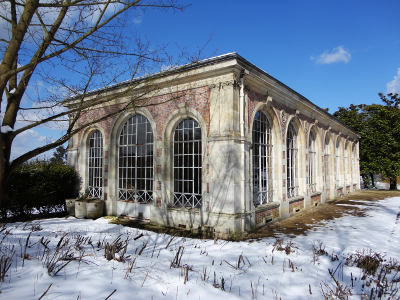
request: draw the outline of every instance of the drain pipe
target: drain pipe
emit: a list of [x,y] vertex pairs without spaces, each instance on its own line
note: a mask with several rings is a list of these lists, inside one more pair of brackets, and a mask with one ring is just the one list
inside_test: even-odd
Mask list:
[[246,106],[244,87],[245,89],[244,80],[244,76],[249,74],[248,70],[243,69],[240,74],[240,78],[239,107],[240,129],[241,154],[243,165],[243,169],[242,192],[241,196],[243,205],[242,229],[243,231],[245,228],[245,215],[247,211],[247,199],[246,194],[247,188],[246,183],[247,165],[246,161],[245,140],[245,104]]

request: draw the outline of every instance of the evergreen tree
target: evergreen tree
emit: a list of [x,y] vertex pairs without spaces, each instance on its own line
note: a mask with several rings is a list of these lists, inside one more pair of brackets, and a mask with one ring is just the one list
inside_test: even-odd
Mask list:
[[369,182],[369,179],[373,180],[373,174],[381,174],[390,180],[390,189],[396,189],[397,185],[396,177],[400,175],[400,111],[399,107],[400,99],[397,94],[389,94],[386,96],[380,94],[381,99],[386,105],[373,104],[371,105],[352,105],[348,108],[340,107],[338,111],[334,113],[335,117],[360,134],[360,172],[364,182]]
[[62,146],[57,147],[54,152],[52,158],[51,156],[50,161],[51,163],[66,164],[67,154],[67,149],[65,148],[61,145]]

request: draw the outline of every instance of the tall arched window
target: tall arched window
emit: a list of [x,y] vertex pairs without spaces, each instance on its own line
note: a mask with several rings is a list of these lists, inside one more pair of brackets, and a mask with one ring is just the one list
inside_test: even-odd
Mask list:
[[147,203],[153,201],[153,134],[150,122],[143,116],[138,114],[131,117],[125,122],[119,136],[118,155],[118,198],[121,200],[132,200],[141,203]]
[[339,153],[340,149],[339,150],[340,143],[339,139],[337,139],[335,151],[335,163],[336,167],[335,178],[335,182],[337,187],[340,186],[340,151]]
[[357,179],[355,175],[356,175],[357,162],[356,149],[356,145],[354,144],[353,143],[351,152],[352,158],[352,164],[351,177],[351,181],[353,185],[355,183]]
[[328,177],[329,173],[329,139],[328,135],[325,136],[324,149],[324,158],[323,156],[324,162],[324,180],[325,188],[328,189],[329,187]]
[[344,155],[343,159],[344,163],[344,181],[346,185],[349,184],[349,168],[348,151],[348,143],[347,141],[344,151]]
[[296,132],[291,122],[288,127],[287,136],[287,141],[286,139],[287,145],[287,194],[288,198],[296,197],[298,194],[297,177],[297,152],[298,152],[296,140],[297,139]]
[[253,121],[252,138],[253,160],[253,201],[255,206],[270,202],[272,202],[272,153],[271,130],[271,126],[265,114],[261,112],[257,112]]
[[309,152],[308,159],[309,163],[308,170],[308,177],[309,191],[312,193],[316,192],[316,148],[315,144],[316,140],[315,135],[313,131],[311,131],[309,137]]
[[202,206],[202,192],[201,188],[202,182],[202,150],[201,129],[198,123],[192,119],[185,119],[179,123],[174,132],[173,157],[174,161],[173,165],[174,181],[174,205],[180,207],[186,207],[197,208]]
[[99,198],[102,196],[103,178],[102,168],[103,160],[103,140],[101,132],[99,130],[95,130],[89,134],[88,139],[88,184],[89,196]]

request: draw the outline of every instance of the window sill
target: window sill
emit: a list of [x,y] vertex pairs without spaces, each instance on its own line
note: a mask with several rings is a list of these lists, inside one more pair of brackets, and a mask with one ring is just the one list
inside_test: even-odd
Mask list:
[[304,200],[304,196],[295,196],[297,197],[293,197],[289,199],[288,200],[289,204],[291,204],[297,202],[302,201]]
[[145,202],[147,203],[142,202],[138,202],[131,200],[117,200],[118,202],[122,202],[131,204],[135,204],[148,205],[152,204],[154,202]]
[[170,211],[186,212],[199,213],[200,213],[201,209],[201,208],[184,207],[177,207],[171,206],[167,206],[167,210]]
[[274,209],[280,207],[280,203],[278,202],[271,202],[269,203],[263,204],[256,207],[255,210],[257,212],[265,211],[267,210]]
[[319,196],[323,193],[321,192],[315,192],[310,195],[312,197]]

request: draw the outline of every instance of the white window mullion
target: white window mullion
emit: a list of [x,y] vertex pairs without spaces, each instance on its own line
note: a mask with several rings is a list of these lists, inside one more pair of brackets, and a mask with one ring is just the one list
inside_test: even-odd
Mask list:
[[89,177],[88,184],[89,195],[93,197],[101,197],[102,193],[102,166],[103,144],[101,132],[98,129],[89,134],[88,141],[88,173]]

